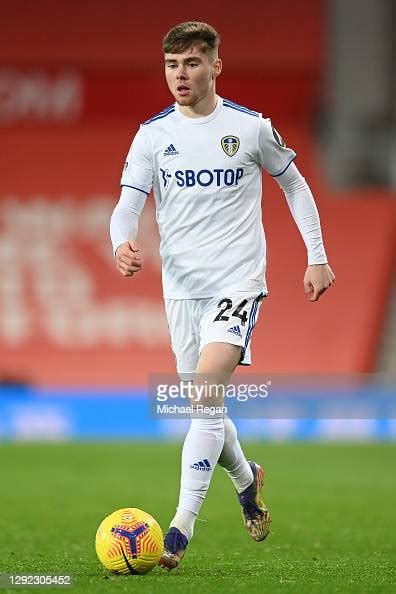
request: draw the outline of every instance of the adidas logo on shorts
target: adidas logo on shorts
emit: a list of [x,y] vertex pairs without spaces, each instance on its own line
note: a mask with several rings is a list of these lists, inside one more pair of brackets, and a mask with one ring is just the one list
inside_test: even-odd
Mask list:
[[232,333],[240,337],[242,337],[241,331],[239,326],[234,326],[227,331],[231,333]]

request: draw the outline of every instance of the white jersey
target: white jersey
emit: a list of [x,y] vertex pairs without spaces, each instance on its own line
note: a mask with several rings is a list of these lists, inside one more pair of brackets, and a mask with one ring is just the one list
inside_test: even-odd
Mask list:
[[261,212],[262,184],[262,168],[275,177],[283,173],[296,156],[294,151],[285,147],[283,141],[272,127],[269,119],[264,119],[261,114],[219,97],[215,109],[208,117],[192,118],[184,116],[176,103],[141,125],[129,151],[121,181],[121,186],[130,186],[148,195],[153,187],[160,235],[160,251],[162,259],[164,296],[169,299],[207,298],[231,292],[266,292],[265,277],[266,245]]

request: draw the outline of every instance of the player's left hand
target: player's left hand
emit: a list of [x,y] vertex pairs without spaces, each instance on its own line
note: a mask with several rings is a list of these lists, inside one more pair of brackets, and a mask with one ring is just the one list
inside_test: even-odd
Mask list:
[[304,278],[304,285],[305,293],[308,295],[309,301],[314,302],[318,301],[321,295],[332,285],[335,280],[335,275],[328,264],[319,264],[317,265],[309,265],[306,270]]

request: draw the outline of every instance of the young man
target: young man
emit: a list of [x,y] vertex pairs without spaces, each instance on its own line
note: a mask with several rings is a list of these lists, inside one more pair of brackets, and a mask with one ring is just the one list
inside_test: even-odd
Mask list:
[[[215,85],[223,65],[218,56],[219,37],[216,31],[205,23],[187,22],[172,28],[163,41],[166,80],[176,102],[140,126],[129,151],[121,182],[121,196],[111,218],[111,236],[118,270],[124,277],[131,277],[142,269],[141,249],[136,241],[139,217],[148,195],[153,187],[160,235],[165,307],[179,376],[196,372],[196,378],[214,378],[226,387],[237,364],[250,364],[250,339],[266,289],[265,280],[265,241],[261,212],[262,168],[274,177],[284,192],[291,211],[308,250],[308,265],[304,280],[305,289],[311,301],[316,301],[336,278],[327,263],[316,206],[307,184],[294,164],[295,152],[286,147],[281,137],[260,114],[216,95]],[[183,446],[180,496],[176,514],[165,538],[165,551],[160,563],[169,570],[178,565],[192,536],[195,522],[217,463],[225,469],[236,488],[247,530],[255,541],[264,540],[269,533],[270,515],[260,496],[264,473],[258,464],[246,460],[238,440],[234,424],[227,418],[193,418]],[[209,389],[208,403],[215,403]]]

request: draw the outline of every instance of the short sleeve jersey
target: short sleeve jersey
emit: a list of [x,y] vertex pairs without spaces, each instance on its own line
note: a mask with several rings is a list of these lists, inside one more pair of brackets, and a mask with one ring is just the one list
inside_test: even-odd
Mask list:
[[281,137],[261,114],[219,97],[214,111],[208,117],[196,118],[185,117],[175,103],[140,126],[130,148],[121,181],[121,186],[129,186],[147,194],[153,189],[160,236],[160,248],[164,297],[171,299],[186,299],[216,297],[231,292],[265,291],[266,248],[261,209],[262,187],[262,168],[274,177],[281,175],[295,158],[295,152],[285,146]]

